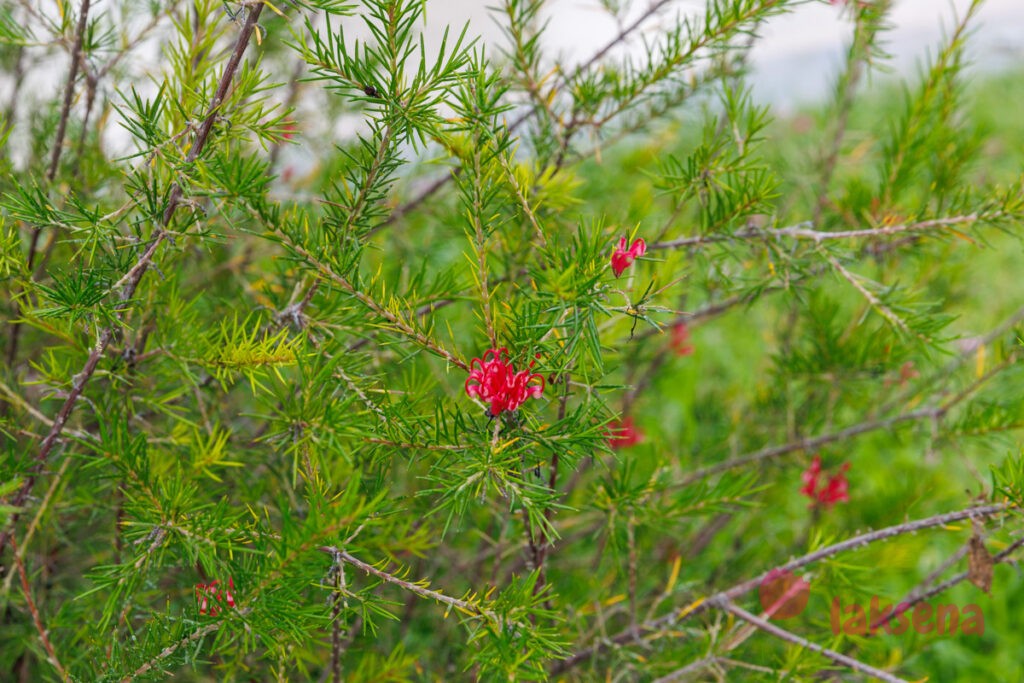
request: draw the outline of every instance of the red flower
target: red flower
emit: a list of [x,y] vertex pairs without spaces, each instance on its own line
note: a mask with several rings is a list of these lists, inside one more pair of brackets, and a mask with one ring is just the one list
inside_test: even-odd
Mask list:
[[634,420],[630,415],[621,420],[618,420],[610,425],[605,433],[608,438],[609,447],[616,449],[632,446],[642,441],[643,436],[642,432],[635,427]]
[[622,237],[617,246],[613,251],[611,258],[611,265],[616,277],[619,277],[624,270],[633,263],[633,261],[643,255],[646,250],[646,245],[643,239],[637,239],[627,250],[627,237]]
[[821,473],[821,456],[816,455],[808,469],[803,472],[802,479],[804,485],[800,490],[801,494],[811,498],[810,507],[819,504],[827,507],[839,502],[849,502],[848,488],[849,484],[845,474],[849,468],[849,463],[844,463],[837,474],[830,476],[823,487],[819,487],[819,480]]
[[490,349],[483,355],[483,359],[473,358],[470,364],[470,372],[465,384],[467,394],[490,404],[489,411],[490,415],[496,417],[504,411],[514,411],[530,397],[540,397],[545,386],[544,378],[539,374],[530,372],[535,362],[530,363],[529,369],[516,373],[507,359],[507,349],[503,347],[499,349]]
[[224,592],[222,596],[218,587],[219,579],[207,584],[200,583],[195,586],[196,598],[200,605],[199,612],[202,615],[209,613],[212,617],[218,613],[218,606],[225,604],[230,608],[234,608],[236,604],[231,592],[234,590],[233,582],[233,578],[229,577],[228,583],[228,587]]
[[693,354],[694,348],[689,342],[690,334],[687,326],[685,322],[680,322],[672,327],[670,346],[677,356],[685,356]]

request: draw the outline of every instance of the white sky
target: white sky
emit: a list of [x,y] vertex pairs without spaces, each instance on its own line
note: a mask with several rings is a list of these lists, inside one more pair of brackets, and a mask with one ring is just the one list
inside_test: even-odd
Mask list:
[[[775,18],[764,27],[761,40],[754,51],[754,90],[758,97],[784,106],[814,99],[827,90],[838,69],[851,33],[850,23],[839,8],[824,2],[809,2],[787,15]],[[971,0],[896,0],[892,18],[895,27],[888,35],[887,47],[898,70],[909,71],[938,45],[943,35],[966,10]],[[544,12],[550,20],[544,39],[545,44],[576,61],[586,58],[617,34],[619,27],[596,0],[548,0]],[[1024,0],[986,0],[980,12],[970,54],[974,63],[983,67],[1007,66],[1024,56]],[[434,27],[450,24],[454,27],[469,21],[471,33],[481,36],[486,43],[501,43],[502,35],[487,8],[500,4],[500,0],[427,0],[428,35]],[[704,6],[704,0],[677,0],[671,12],[698,13]],[[619,0],[628,9],[627,19],[640,15],[649,5],[648,0]],[[648,25],[651,32],[657,31],[657,21]]]

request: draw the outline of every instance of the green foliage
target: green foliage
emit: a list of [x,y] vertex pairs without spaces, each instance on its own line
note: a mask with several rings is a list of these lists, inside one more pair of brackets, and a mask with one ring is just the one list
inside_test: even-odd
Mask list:
[[[980,2],[973,2],[917,77],[865,95],[865,76],[886,66],[892,2],[845,3],[853,38],[827,103],[783,120],[751,96],[746,63],[763,27],[802,4],[785,0],[711,0],[699,11],[656,3],[637,17],[622,2],[602,2],[623,32],[590,60],[568,65],[547,50],[542,1],[507,0],[493,10],[503,42],[484,47],[469,24],[423,36],[427,0],[200,2],[102,3],[0,5],[0,61],[15,91],[0,119],[0,273],[5,321],[0,389],[0,679],[100,681],[157,680],[648,680],[657,679],[818,680],[821,670],[855,661],[909,679],[974,680],[990,669],[1018,673],[1016,627],[1024,582],[1005,566],[1021,543],[1021,311],[1012,295],[1024,206],[1017,74],[966,88],[964,54]],[[929,599],[982,606],[984,635],[835,633],[830,604],[911,599],[948,579]],[[770,633],[738,608],[761,615],[755,593],[770,569],[788,565],[812,584],[807,610]],[[813,456],[821,456],[820,484],[848,479],[848,503],[801,496]],[[615,277],[610,262],[621,241],[647,249]],[[492,415],[488,390],[515,393],[516,409]],[[55,84],[35,87],[40,72],[78,60]]]

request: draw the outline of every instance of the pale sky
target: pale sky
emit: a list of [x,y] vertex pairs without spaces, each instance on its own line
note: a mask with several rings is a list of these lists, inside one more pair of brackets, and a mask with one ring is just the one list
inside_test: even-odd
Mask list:
[[[827,90],[838,69],[851,34],[850,22],[844,19],[840,9],[823,2],[811,2],[767,23],[754,53],[754,86],[757,97],[785,106],[814,99]],[[888,35],[887,46],[897,70],[910,70],[940,43],[945,30],[954,25],[954,14],[963,15],[971,0],[896,0],[892,17],[895,27]],[[549,20],[544,43],[575,61],[583,60],[617,34],[619,27],[596,0],[547,0],[544,11]],[[973,61],[981,67],[1008,66],[1024,57],[1024,0],[987,0],[980,11],[970,53]],[[479,35],[489,44],[501,43],[502,34],[486,8],[501,4],[496,0],[427,0],[428,30],[446,23],[459,27],[469,20],[471,33]],[[704,0],[677,0],[671,12],[697,13],[704,7]],[[628,9],[626,21],[642,13],[650,4],[647,0],[619,0]],[[647,26],[652,35],[659,27],[655,20]]]

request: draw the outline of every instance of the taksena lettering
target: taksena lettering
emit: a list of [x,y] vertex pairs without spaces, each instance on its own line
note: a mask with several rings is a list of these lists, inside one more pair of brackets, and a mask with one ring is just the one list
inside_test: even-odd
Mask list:
[[973,603],[965,605],[961,609],[951,604],[939,604],[934,607],[927,603],[920,603],[913,607],[909,603],[901,602],[896,605],[882,604],[877,596],[872,596],[868,610],[858,603],[842,604],[839,597],[833,598],[831,605],[831,628],[834,635],[874,635],[880,631],[895,635],[904,634],[910,627],[918,634],[934,633],[940,635],[960,633],[964,635],[982,635],[984,631],[984,616],[980,607]]

